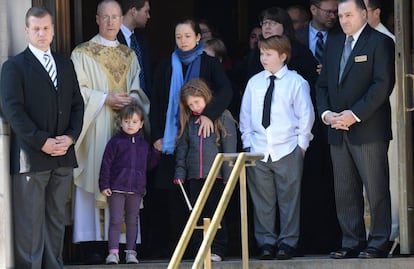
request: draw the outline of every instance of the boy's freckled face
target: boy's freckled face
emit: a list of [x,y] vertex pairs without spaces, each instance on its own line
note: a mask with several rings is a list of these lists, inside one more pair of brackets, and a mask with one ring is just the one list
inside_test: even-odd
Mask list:
[[277,72],[284,66],[287,55],[283,53],[284,54],[279,55],[278,51],[271,49],[260,49],[260,60],[265,70],[266,70],[274,74],[275,73]]

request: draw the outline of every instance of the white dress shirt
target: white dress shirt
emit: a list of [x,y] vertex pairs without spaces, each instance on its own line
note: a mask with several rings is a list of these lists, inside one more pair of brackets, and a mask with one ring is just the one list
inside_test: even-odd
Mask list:
[[[310,90],[308,82],[304,79],[295,71],[288,70],[286,64],[275,74],[265,70],[255,75],[249,80],[242,100],[240,116],[240,130],[242,134],[243,148],[250,148],[250,152],[263,153],[265,162],[271,156],[272,161],[276,161],[292,152],[298,144],[304,151],[308,148],[310,140],[313,138],[311,131],[314,121],[314,111],[310,95]],[[272,97],[270,122],[270,126],[266,129],[262,126],[262,117],[265,95],[270,82],[269,76],[276,75],[275,86]]]

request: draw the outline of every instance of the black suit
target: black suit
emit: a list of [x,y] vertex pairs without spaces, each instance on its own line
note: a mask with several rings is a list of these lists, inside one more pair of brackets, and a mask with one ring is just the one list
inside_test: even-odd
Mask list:
[[[145,92],[149,98],[151,94],[152,90],[152,69],[151,64],[150,53],[149,44],[143,33],[140,32],[140,30],[136,30],[135,33],[138,43],[141,49],[142,55],[142,64],[140,61],[140,68],[144,71],[145,87]],[[123,34],[121,30],[117,33],[117,37],[118,41],[122,44],[127,45],[126,38]]]
[[344,69],[341,81],[338,82],[340,61],[346,36],[342,33],[333,34],[329,36],[325,49],[325,54],[322,71],[317,84],[317,105],[320,115],[326,111],[341,112],[345,110],[350,110],[362,121],[351,124],[349,131],[337,130],[329,127],[328,136],[328,141],[331,146],[331,152],[335,178],[335,192],[338,218],[343,232],[342,247],[360,248],[365,245],[364,206],[362,191],[362,185],[366,189],[371,211],[371,219],[370,236],[367,246],[386,251],[391,225],[388,163],[387,154],[389,141],[392,137],[391,128],[391,113],[389,99],[395,80],[394,43],[391,39],[366,25],[355,44]]
[[67,58],[52,54],[56,64],[57,74],[57,91],[46,70],[30,50],[26,50],[4,63],[1,76],[1,97],[2,111],[5,118],[10,125],[12,130],[10,150],[11,170],[13,177],[13,198],[15,258],[16,268],[63,268],[63,263],[61,257],[64,233],[64,221],[66,200],[71,186],[73,169],[77,164],[73,145],[69,147],[66,154],[62,156],[54,157],[45,153],[41,150],[47,139],[63,135],[70,135],[76,140],[82,129],[84,106],[75,72],[71,61]]

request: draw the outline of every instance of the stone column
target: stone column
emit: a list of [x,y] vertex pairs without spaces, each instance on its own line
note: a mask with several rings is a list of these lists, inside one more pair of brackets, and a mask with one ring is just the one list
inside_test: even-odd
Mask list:
[[[0,112],[0,269],[5,269],[14,268],[13,251],[12,211],[11,202],[11,189],[9,167],[9,153],[10,133],[9,128],[2,117]],[[27,45],[24,30],[25,13],[31,5],[31,0],[15,0],[11,1],[0,1],[0,66],[11,56],[15,55]]]

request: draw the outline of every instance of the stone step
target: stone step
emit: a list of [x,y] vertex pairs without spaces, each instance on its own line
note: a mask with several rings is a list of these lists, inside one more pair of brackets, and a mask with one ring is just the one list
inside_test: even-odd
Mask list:
[[[414,269],[414,257],[401,257],[381,259],[351,259],[337,260],[331,259],[327,256],[307,256],[305,257],[300,257],[285,261],[273,260],[267,261],[252,259],[249,262],[249,269],[304,269],[394,269]],[[118,265],[70,265],[63,267],[66,269],[103,269],[101,268],[121,269],[125,268],[132,269],[166,269],[168,265],[168,260],[142,260],[139,264],[135,265],[120,264]],[[224,261],[212,264],[212,269],[242,269],[242,261],[239,259],[228,259]],[[188,260],[184,260],[179,267],[181,269],[190,269],[192,265],[192,261]]]

